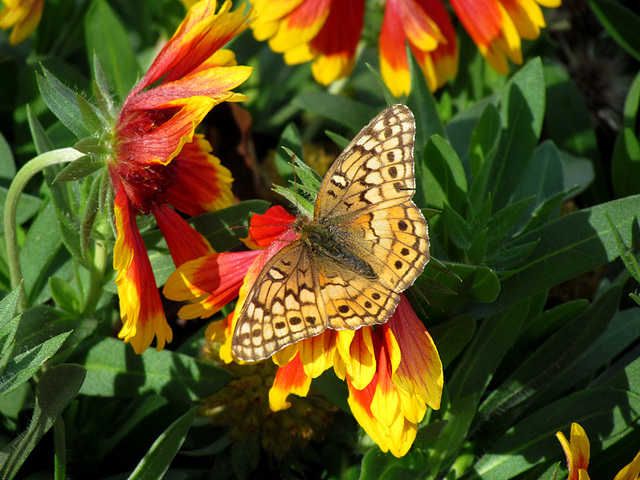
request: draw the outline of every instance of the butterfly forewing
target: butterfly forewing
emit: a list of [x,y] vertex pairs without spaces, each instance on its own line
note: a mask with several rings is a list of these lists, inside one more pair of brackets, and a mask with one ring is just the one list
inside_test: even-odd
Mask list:
[[353,218],[366,211],[404,202],[413,196],[415,185],[413,151],[415,132],[415,124],[412,112],[405,105],[392,105],[379,114],[365,127],[359,132],[336,160],[325,176],[316,200],[314,217],[320,221],[340,221],[340,217],[347,215]]
[[246,299],[235,329],[232,344],[234,354],[241,360],[259,360],[267,357],[283,347],[299,340],[319,334],[326,328],[326,315],[318,294],[319,288],[317,266],[302,243],[296,240],[275,254],[261,271]]
[[233,339],[233,353],[242,360],[259,360],[292,343],[321,333],[327,326],[333,329],[356,329],[364,326],[384,323],[396,308],[400,293],[411,285],[420,274],[429,258],[427,224],[420,211],[411,200],[415,189],[413,149],[415,125],[411,111],[403,105],[393,105],[377,115],[352,141],[336,160],[324,178],[317,196],[313,220],[300,220],[295,224],[301,238],[276,253],[262,270],[246,300],[239,317]]

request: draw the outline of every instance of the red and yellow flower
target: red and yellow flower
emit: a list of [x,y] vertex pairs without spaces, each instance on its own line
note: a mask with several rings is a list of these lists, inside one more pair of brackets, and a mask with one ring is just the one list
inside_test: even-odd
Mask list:
[[0,13],[0,29],[6,30],[13,28],[9,38],[10,45],[17,45],[26,39],[37,27],[41,19],[43,10],[44,0],[1,0],[4,4]]
[[[363,0],[342,1],[338,0],[253,0],[258,17],[252,28],[257,40],[269,40],[269,45],[275,52],[284,53],[285,63],[294,64],[312,61],[312,71],[315,79],[325,85],[349,75],[352,71],[364,21],[365,6]],[[456,75],[458,67],[458,45],[454,29],[442,0],[387,0],[379,40],[380,66],[383,79],[394,95],[408,94],[410,87],[409,68],[405,49],[407,42],[420,65],[430,90],[434,91]],[[558,7],[561,0],[451,0],[454,11],[490,65],[500,73],[508,73],[507,57],[515,63],[522,63],[520,39],[536,39],[545,23],[540,6]]]
[[176,266],[186,261],[213,252],[208,242],[186,222],[176,209],[188,215],[195,215],[230,205],[232,201],[230,173],[211,152],[211,146],[202,135],[195,134],[195,128],[215,105],[224,101],[243,101],[245,97],[230,91],[248,79],[250,67],[237,66],[232,52],[219,49],[248,26],[248,16],[238,10],[231,12],[231,1],[226,1],[216,14],[216,0],[202,0],[192,7],[174,35],[160,52],[146,74],[126,98],[116,120],[108,166],[115,193],[114,209],[117,238],[114,250],[114,268],[118,271],[117,282],[123,326],[119,336],[132,345],[137,353],[143,352],[156,337],[158,350],[172,340],[172,332],[165,317],[148,255],[136,223],[136,216],[151,214],[155,217]]
[[[590,443],[585,431],[578,423],[572,423],[571,427],[570,440],[568,441],[563,433],[559,431],[556,435],[561,444],[566,456],[568,470],[569,470],[568,480],[589,480],[588,469],[590,457]],[[640,477],[640,451],[634,459],[615,476],[614,480],[638,480]]]
[[[279,368],[269,394],[269,403],[273,411],[289,408],[288,394],[308,395],[312,379],[332,367],[339,378],[346,379],[349,391],[349,404],[356,419],[382,450],[401,456],[407,452],[415,439],[418,424],[423,418],[428,407],[439,408],[443,383],[442,365],[436,348],[430,336],[403,296],[396,311],[384,325],[356,330],[326,330],[321,334],[290,345],[275,353],[272,358]],[[235,309],[225,320],[212,322],[206,331],[207,338],[220,344],[220,358],[228,363],[234,361],[231,345],[233,330],[244,301],[264,265],[279,250],[297,238],[290,225],[296,220],[281,207],[272,207],[263,215],[254,215],[251,221],[250,234],[245,244],[263,249],[244,252],[216,253],[186,262],[171,275],[165,284],[164,293],[169,299],[193,302],[181,308],[179,316],[183,318],[210,317],[237,296],[238,300]]]

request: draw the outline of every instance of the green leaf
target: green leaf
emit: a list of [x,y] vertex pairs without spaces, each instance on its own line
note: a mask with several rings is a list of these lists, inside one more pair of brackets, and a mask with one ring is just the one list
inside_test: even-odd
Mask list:
[[297,96],[293,101],[294,104],[307,111],[313,112],[335,121],[342,125],[347,127],[356,132],[369,123],[369,121],[379,113],[380,109],[344,97],[316,91],[317,92],[304,92]]
[[448,321],[428,329],[438,348],[438,349],[444,369],[451,364],[454,359],[460,354],[471,340],[476,330],[476,320],[470,315],[460,315],[452,318]]
[[417,128],[415,150],[420,152],[424,150],[427,140],[434,135],[447,139],[447,134],[439,114],[436,102],[426,82],[425,76],[415,58],[411,49],[407,46],[409,62],[409,68],[411,79],[411,91],[407,99],[407,106],[411,109],[414,114]]
[[585,371],[585,361],[580,356],[603,332],[617,308],[620,297],[620,286],[615,286],[599,296],[583,314],[572,319],[540,345],[517,366],[508,377],[483,403],[478,412],[481,421],[487,421],[494,415],[500,415],[498,422],[507,426],[514,423],[513,419],[517,412],[511,409],[532,408],[535,402],[546,404],[574,385],[579,378],[578,374],[589,376],[593,371]]
[[449,380],[448,389],[449,398],[454,399],[474,395],[477,400],[481,396],[506,353],[514,344],[527,317],[530,306],[529,300],[524,300],[501,313],[487,318],[480,324],[471,343],[467,348],[458,366]]
[[440,135],[434,135],[428,140],[424,152],[424,160],[422,170],[421,184],[427,204],[430,208],[442,209],[445,203],[458,213],[463,213],[466,198],[467,188],[466,176],[462,165],[455,151]]
[[545,107],[545,95],[543,74],[540,59],[534,59],[525,65],[505,86],[501,91],[499,103],[500,114],[502,121],[502,130],[499,149],[495,160],[497,168],[496,174],[490,183],[495,208],[503,208],[515,191],[528,165],[539,138],[541,130]]
[[299,158],[303,158],[302,141],[300,134],[295,124],[290,123],[283,131],[278,143],[278,148],[276,148],[274,161],[276,170],[284,182],[285,187],[291,182],[293,182],[294,172],[292,155],[286,151],[283,147],[287,148],[291,152]]
[[3,298],[0,302],[0,376],[8,362],[14,346],[15,337],[21,315],[17,315],[18,306],[21,293],[21,286],[19,286]]
[[555,439],[556,432],[562,431],[568,436],[572,422],[576,422],[585,428],[590,438],[616,438],[629,429],[630,425],[638,421],[640,406],[640,396],[626,391],[610,388],[600,388],[580,391],[550,404],[537,411],[516,425],[499,438],[495,444],[487,447],[486,452],[474,466],[473,471],[461,478],[465,480],[480,478],[484,480],[499,480],[515,477],[543,459],[565,460],[561,447]]
[[443,205],[443,214],[442,216],[451,240],[458,248],[465,252],[469,250],[477,232],[472,229],[471,225],[460,215],[445,202]]
[[501,130],[500,128],[501,124],[500,115],[497,109],[493,104],[489,103],[484,110],[477,123],[471,137],[469,149],[469,164],[470,172],[473,177],[473,181],[469,193],[469,201],[473,210],[478,210],[485,200],[488,194],[488,183],[493,171],[495,157],[497,153],[500,140]]
[[618,44],[637,60],[640,60],[640,16],[620,3],[609,0],[589,0],[589,4],[593,11],[609,34]]
[[75,92],[64,85],[46,69],[42,67],[44,76],[37,74],[37,81],[40,92],[44,100],[50,109],[67,128],[79,138],[90,137],[93,133],[86,124]]
[[234,472],[239,480],[243,480],[248,479],[258,466],[260,458],[260,438],[255,436],[246,438],[231,445],[231,464]]
[[246,225],[249,217],[254,213],[263,214],[271,204],[261,200],[250,200],[213,212],[205,214],[189,219],[189,223],[207,238],[215,250],[220,251],[226,251],[238,245],[239,243],[238,238],[247,236],[247,230],[242,228],[238,229],[237,226]]
[[559,148],[580,156],[588,158],[591,162],[598,161],[599,157],[596,134],[593,129],[589,111],[579,90],[563,66],[556,64],[544,64],[544,74],[546,89],[545,131]]
[[497,301],[490,305],[474,305],[471,312],[481,317],[498,312],[522,299],[547,289],[562,282],[610,262],[619,256],[618,248],[614,232],[607,218],[607,214],[627,245],[633,245],[632,239],[637,238],[633,231],[637,226],[636,216],[640,208],[640,196],[637,195],[605,203],[564,216],[518,238],[518,244],[524,244],[533,241],[539,241],[530,258],[522,265],[513,271],[512,275],[502,281],[502,292]]
[[1,132],[0,134],[0,179],[8,180],[12,180],[16,172],[13,154],[10,146]]
[[39,121],[29,104],[26,108],[27,113],[27,117],[32,138],[38,155],[45,153],[54,149],[53,145],[49,139],[44,128]]
[[640,73],[638,73],[634,79],[627,95],[624,107],[624,118],[623,127],[634,129],[636,125],[637,114],[640,107]]
[[98,57],[106,77],[110,79],[115,92],[122,101],[126,97],[136,82],[140,69],[137,63],[135,54],[131,46],[128,33],[105,0],[96,0],[91,2],[85,16],[86,47],[90,63],[94,54]]
[[69,255],[64,250],[59,229],[59,223],[55,207],[50,202],[35,219],[27,233],[20,255],[25,291],[29,304],[41,303],[51,297],[48,288],[48,279],[55,272],[64,267],[65,262],[69,259]]
[[38,383],[36,394],[36,403],[28,429],[10,444],[6,445],[0,453],[0,479],[7,480],[14,478],[20,468],[38,442],[51,427],[58,417],[78,392],[84,379],[85,370],[77,365],[63,364],[46,369]]
[[[526,216],[520,224],[523,225],[536,209],[546,201],[564,191],[564,184],[562,163],[559,151],[552,142],[546,141],[536,148],[526,169],[523,173],[520,183],[514,193],[513,200],[527,199],[531,197],[535,197],[534,201],[530,202],[526,211]],[[556,217],[559,212],[559,207],[556,212]]]
[[618,198],[633,195],[640,193],[640,187],[637,180],[640,176],[640,144],[633,130],[629,128],[624,128],[618,135],[615,142],[612,159],[611,172],[614,194]]
[[53,299],[61,309],[73,313],[79,313],[81,309],[81,302],[75,289],[66,281],[57,277],[50,277],[48,281],[52,296]]
[[56,336],[33,348],[14,357],[6,366],[0,381],[0,397],[4,396],[28,380],[39,370],[43,363],[57,352],[70,334],[72,332],[67,332]]
[[65,182],[79,180],[91,174],[100,169],[105,167],[105,163],[102,158],[91,155],[84,155],[64,167],[55,177],[54,182]]
[[87,395],[104,396],[136,396],[154,393],[175,401],[190,402],[209,396],[223,388],[231,378],[231,374],[227,371],[199,361],[191,357],[166,350],[158,352],[150,349],[141,355],[136,355],[131,346],[121,341],[111,338],[105,338],[73,358],[87,368],[87,377],[80,393]]
[[[40,198],[25,193],[21,193],[16,211],[16,225],[22,225],[33,217],[41,207],[43,202]],[[0,213],[0,233],[4,233],[4,206],[8,192],[8,188],[0,187]]]
[[128,478],[131,480],[154,480],[162,478],[167,471],[173,459],[178,452],[184,441],[196,415],[196,408],[192,408],[185,414],[172,423],[154,443],[146,455],[138,464],[135,470]]

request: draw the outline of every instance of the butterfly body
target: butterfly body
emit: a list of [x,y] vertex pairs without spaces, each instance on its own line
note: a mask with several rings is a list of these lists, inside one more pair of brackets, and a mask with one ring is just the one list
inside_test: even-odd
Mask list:
[[246,299],[238,318],[232,341],[234,354],[241,360],[255,361],[267,357],[285,346],[322,333],[327,327],[335,330],[352,329],[384,323],[394,311],[400,299],[399,294],[411,285],[429,259],[427,225],[420,211],[411,200],[415,189],[413,150],[415,127],[413,116],[408,108],[402,105],[392,105],[376,116],[351,142],[334,163],[323,179],[315,205],[313,218],[299,218],[291,227],[299,237],[274,254],[261,271]]

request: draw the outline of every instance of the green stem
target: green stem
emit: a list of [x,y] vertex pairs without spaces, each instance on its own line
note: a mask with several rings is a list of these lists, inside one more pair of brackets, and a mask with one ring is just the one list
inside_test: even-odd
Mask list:
[[107,266],[107,260],[108,258],[106,245],[102,241],[98,240],[95,243],[95,248],[93,265],[90,272],[90,283],[89,290],[87,293],[83,315],[92,316],[102,294],[102,284]]
[[[4,228],[9,269],[12,289],[17,288],[23,280],[19,256],[19,251],[17,242],[16,213],[19,199],[28,182],[38,173],[48,166],[71,162],[83,156],[82,153],[72,148],[64,148],[44,153],[32,159],[18,171],[9,188],[4,209]],[[27,308],[24,290],[21,291],[20,310]]]
[[54,480],[66,480],[66,453],[65,430],[64,421],[60,415],[55,421],[53,426],[54,442]]

